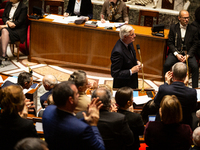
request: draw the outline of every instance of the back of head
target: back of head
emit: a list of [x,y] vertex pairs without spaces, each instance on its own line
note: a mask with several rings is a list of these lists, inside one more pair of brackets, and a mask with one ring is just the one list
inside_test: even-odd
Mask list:
[[179,101],[175,95],[168,95],[164,96],[161,102],[160,107],[160,111],[161,121],[166,124],[171,124],[178,123],[182,121],[182,109],[181,105]]
[[107,89],[103,88],[99,88],[97,89],[94,91],[93,91],[91,99],[99,97],[99,102],[100,100],[103,104],[103,107],[102,105],[101,109],[108,110],[109,110],[111,103],[111,95],[109,91]]
[[182,63],[183,62],[179,62],[175,64],[172,66],[173,77],[177,80],[179,80],[184,81],[187,74],[187,69],[186,64]]
[[133,95],[133,90],[129,87],[123,87],[119,89],[118,89],[116,93],[115,98],[116,101],[120,108],[121,107],[125,107],[125,105],[126,105],[128,101],[132,101]]
[[27,83],[31,82],[31,80],[32,74],[27,72],[23,72],[19,74],[18,79],[18,84],[22,86],[22,88],[25,84],[26,81]]
[[17,150],[48,150],[47,145],[48,144],[44,141],[38,138],[26,138],[22,140],[17,143],[14,149]]
[[23,89],[20,86],[16,85],[12,85],[8,86],[0,90],[0,94],[1,106],[2,110],[3,108],[3,113],[7,113],[8,114],[13,113],[17,113],[21,111],[22,111],[24,104],[25,97],[23,93]]
[[123,41],[124,37],[125,36],[129,36],[130,33],[133,29],[133,27],[129,25],[122,25],[124,26],[120,27],[120,32],[119,33],[120,39],[122,39]]
[[55,76],[51,75],[45,75],[43,79],[43,84],[54,87],[58,82]]
[[71,95],[72,99],[74,96],[74,92],[71,88],[71,85],[74,85],[74,83],[70,81],[66,81],[62,82],[56,85],[53,90],[53,98],[55,105],[60,106],[64,106]]
[[113,92],[112,89],[109,85],[105,84],[99,84],[98,87],[100,88],[104,88],[108,90],[111,94],[112,96]]
[[86,84],[87,80],[86,82],[86,73],[84,71],[80,70],[76,71],[71,74],[69,79],[67,80],[69,81],[73,81],[78,89],[79,86],[84,86],[82,85]]
[[200,146],[200,127],[197,127],[193,132],[193,141],[194,145],[198,146],[199,148]]

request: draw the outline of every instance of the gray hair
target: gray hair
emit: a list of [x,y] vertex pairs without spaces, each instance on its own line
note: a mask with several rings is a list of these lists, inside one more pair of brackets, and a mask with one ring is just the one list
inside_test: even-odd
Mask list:
[[185,78],[187,74],[187,67],[185,63],[179,62],[177,63],[176,63],[172,66],[172,70],[174,78],[179,80],[183,80],[181,81],[185,80]]
[[199,147],[200,147],[200,127],[198,127],[194,130],[193,135],[193,141],[194,145],[195,145]]
[[69,81],[73,81],[75,84],[77,88],[84,85],[87,81],[86,74],[84,71],[80,70],[73,72],[70,76],[68,80]]
[[124,37],[125,36],[129,36],[130,33],[133,29],[133,27],[129,25],[123,25],[120,29],[119,35],[121,40],[122,39],[123,41]]
[[43,82],[44,84],[49,86],[53,85],[53,86],[57,84],[58,82],[55,76],[51,75],[45,75],[43,79]]

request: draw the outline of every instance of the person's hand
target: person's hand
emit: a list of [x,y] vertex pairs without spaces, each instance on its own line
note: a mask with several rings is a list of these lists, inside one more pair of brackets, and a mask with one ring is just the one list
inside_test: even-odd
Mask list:
[[128,24],[128,21],[125,21],[125,24]]
[[35,105],[32,104],[35,102],[31,101],[30,103],[30,99],[26,99],[25,101],[25,105],[28,109],[28,112],[34,112]]
[[118,108],[116,105],[117,104],[112,103],[114,104],[111,104],[110,111],[111,112],[117,112]]
[[167,71],[169,72],[166,72],[165,76],[165,80],[170,86],[172,77],[172,72],[171,71]]
[[101,23],[105,23],[106,22],[105,19],[101,19]]
[[7,21],[7,25],[11,28],[15,28],[16,26],[13,22]]
[[185,62],[187,58],[187,61],[189,57],[189,56],[188,54],[186,58],[186,56],[185,54],[183,61],[181,62]]
[[93,98],[91,102],[88,106],[87,116],[85,112],[82,113],[86,122],[90,125],[93,126],[97,126],[97,125],[99,118],[99,110],[103,105],[101,101],[97,101],[100,99],[98,98]]
[[137,61],[137,63],[140,67],[140,70],[143,66],[143,65],[140,61]]
[[180,54],[178,54],[176,55],[177,59],[181,62],[184,62],[184,56]]
[[141,69],[141,65],[137,65],[131,68],[131,70],[132,74],[137,72]]
[[6,25],[0,25],[0,30],[8,26]]
[[89,19],[89,17],[85,17],[85,21],[88,21]]
[[64,15],[64,17],[68,17],[69,15],[70,14],[65,12]]

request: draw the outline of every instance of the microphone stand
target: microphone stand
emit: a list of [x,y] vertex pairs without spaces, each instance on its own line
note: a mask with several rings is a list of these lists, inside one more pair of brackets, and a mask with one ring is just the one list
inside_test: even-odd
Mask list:
[[187,85],[188,87],[189,77],[189,71],[188,60],[187,51],[185,51],[186,60],[187,72],[187,76],[188,80]]

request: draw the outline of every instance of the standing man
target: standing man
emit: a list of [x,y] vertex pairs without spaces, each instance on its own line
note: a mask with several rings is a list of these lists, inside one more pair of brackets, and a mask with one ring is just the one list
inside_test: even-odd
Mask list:
[[99,118],[99,110],[103,104],[100,102],[98,102],[98,98],[94,98],[88,106],[88,110],[87,115],[83,112],[84,121],[76,118],[74,112],[76,106],[77,106],[79,94],[78,95],[78,90],[75,85],[75,84],[69,81],[64,81],[55,86],[53,90],[53,98],[55,105],[49,105],[45,110],[43,114],[43,120],[42,118],[45,139],[48,144],[50,150],[65,150],[63,149],[72,150],[82,150],[80,149],[89,150],[105,150],[104,144],[97,127],[97,125]]
[[164,65],[164,69],[163,70],[165,76],[166,72],[170,70],[173,65],[177,62],[186,62],[186,57],[185,52],[186,50],[187,54],[189,68],[191,68],[192,74],[192,87],[197,89],[198,85],[199,71],[195,56],[194,55],[196,51],[198,44],[198,33],[197,29],[193,26],[189,24],[189,15],[188,11],[184,10],[181,10],[178,17],[179,21],[180,22],[176,24],[171,26],[168,38],[169,54]]
[[121,26],[119,34],[120,38],[117,42],[112,51],[111,56],[111,64],[112,62],[111,69],[111,74],[114,79],[113,82],[113,88],[120,88],[126,86],[133,88],[138,88],[138,72],[141,68],[141,64],[136,58],[136,54],[133,45],[133,40],[134,42],[136,36],[132,27],[133,26],[127,25]]

